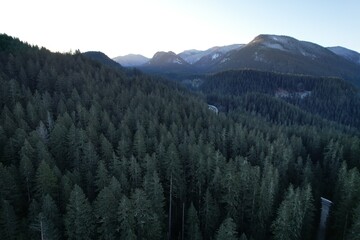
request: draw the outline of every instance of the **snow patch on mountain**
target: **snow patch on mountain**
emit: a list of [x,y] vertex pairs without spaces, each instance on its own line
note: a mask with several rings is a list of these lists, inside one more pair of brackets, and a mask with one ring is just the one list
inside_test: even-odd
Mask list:
[[313,60],[324,54],[324,49],[320,46],[309,42],[301,41],[295,39],[291,37],[286,36],[266,35],[260,35],[254,39],[250,44],[260,44],[264,47],[274,49],[291,53],[297,55],[302,55],[309,58]]
[[[187,50],[179,54],[179,56],[185,60],[187,62],[191,64],[194,64],[204,57],[207,56],[211,56],[216,53],[221,54],[225,54],[229,52],[234,50],[238,50],[245,46],[244,44],[233,44],[231,45],[224,46],[218,47],[213,47],[203,51],[193,49],[191,50]],[[220,55],[214,58],[213,60],[214,60],[219,57],[222,55]]]
[[219,56],[220,58],[220,54],[218,53],[214,53],[216,54],[213,54],[211,59],[214,60],[218,58]]
[[254,55],[254,60],[260,62],[266,62],[266,61],[263,57],[262,55],[257,52],[255,52]]
[[277,49],[279,50],[286,51],[283,46],[277,43],[271,43],[268,42],[264,43],[265,46],[269,48]]
[[179,64],[183,64],[183,63],[179,58],[175,58],[174,60],[173,58],[173,63]]
[[230,60],[230,58],[225,58],[221,60],[220,64],[224,63]]
[[309,57],[314,60],[317,56],[308,52],[307,52],[302,49],[300,49],[300,53],[304,56]]

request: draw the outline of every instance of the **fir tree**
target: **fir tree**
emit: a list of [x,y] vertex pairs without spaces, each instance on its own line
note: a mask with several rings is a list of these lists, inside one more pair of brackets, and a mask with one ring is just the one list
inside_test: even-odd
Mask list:
[[67,205],[66,209],[66,213],[64,217],[65,224],[66,234],[69,239],[80,240],[88,240],[93,238],[94,234],[94,221],[93,216],[92,209],[81,188],[77,185],[75,185],[70,195],[69,203]]
[[226,218],[220,226],[220,227],[217,232],[215,240],[234,240],[238,239],[237,236],[236,226],[232,219],[233,218]]

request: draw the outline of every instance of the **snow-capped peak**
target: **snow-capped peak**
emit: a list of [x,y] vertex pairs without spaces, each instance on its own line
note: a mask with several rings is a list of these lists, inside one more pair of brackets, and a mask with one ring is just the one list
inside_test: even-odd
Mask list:
[[260,44],[266,48],[270,48],[295,54],[300,55],[300,54],[306,57],[313,59],[317,58],[324,53],[324,49],[320,46],[309,42],[300,41],[294,38],[286,36],[268,35],[260,35],[254,39],[250,44]]

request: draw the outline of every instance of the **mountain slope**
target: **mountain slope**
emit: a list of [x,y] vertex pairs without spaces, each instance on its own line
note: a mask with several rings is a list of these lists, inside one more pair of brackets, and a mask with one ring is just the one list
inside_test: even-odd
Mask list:
[[360,67],[357,65],[348,61],[325,48],[313,43],[298,40],[287,36],[265,35],[259,35],[255,39],[239,50],[232,51],[223,57],[223,61],[219,64],[209,68],[208,71],[215,72],[232,69],[243,69],[247,68],[286,73],[305,74],[319,76],[333,76],[343,78],[360,87]]
[[329,50],[342,57],[357,64],[360,64],[360,53],[357,52],[343,47],[338,46],[336,47],[328,47]]
[[287,102],[299,107],[307,112],[335,122],[360,129],[360,103],[359,90],[351,84],[339,78],[317,77],[301,75],[283,74],[251,70],[239,70],[237,71],[227,71],[208,76],[200,87],[201,91],[208,95],[232,96],[236,97],[243,96],[249,93],[258,93],[281,99]]
[[98,62],[109,67],[120,68],[122,68],[122,66],[118,63],[113,60],[103,53],[98,51],[89,51],[81,54],[85,55],[84,56],[88,58]]
[[219,47],[213,47],[204,51],[196,50],[187,50],[180,53],[178,55],[184,59],[186,61],[191,64],[193,64],[197,62],[202,58],[210,55],[219,54],[224,54],[230,51],[237,49],[239,49],[245,45],[243,44],[234,44],[232,45],[223,46]]
[[170,52],[159,52],[155,53],[153,57],[146,63],[140,66],[138,66],[139,69],[149,73],[159,73],[164,75],[171,74],[181,74],[192,73],[196,72],[196,69],[179,56],[177,55],[173,52],[169,51]]
[[127,54],[129,55],[115,57],[115,58],[112,59],[125,67],[134,67],[142,65],[149,61],[149,58],[147,58],[139,54]]

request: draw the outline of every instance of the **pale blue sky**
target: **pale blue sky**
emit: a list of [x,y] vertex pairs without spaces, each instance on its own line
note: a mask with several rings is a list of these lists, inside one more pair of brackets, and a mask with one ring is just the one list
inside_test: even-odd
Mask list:
[[260,34],[275,34],[292,36],[298,39],[314,42],[324,46],[343,46],[360,52],[360,0],[228,0],[101,0],[64,0],[60,1],[38,0],[1,0],[0,33],[5,33],[19,38],[30,43],[45,47],[53,51],[65,52],[78,49],[82,52],[92,50],[102,51],[111,57],[133,53],[142,54],[150,58],[156,51],[167,51],[171,50],[177,53],[187,49],[198,49],[203,50],[211,47],[239,43],[247,43]]

